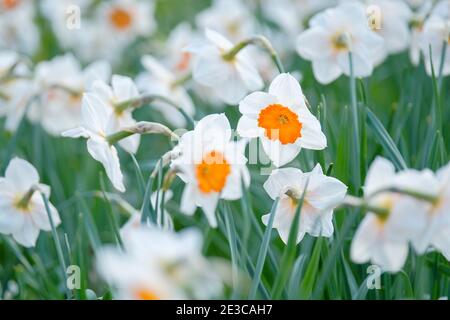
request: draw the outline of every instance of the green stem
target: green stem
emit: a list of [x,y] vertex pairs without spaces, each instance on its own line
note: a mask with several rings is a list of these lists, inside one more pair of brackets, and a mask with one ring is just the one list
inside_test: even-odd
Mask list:
[[344,198],[343,205],[344,205],[352,207],[357,207],[362,209],[365,211],[369,211],[374,213],[383,219],[387,218],[389,214],[389,210],[387,209],[371,205],[363,199],[349,195]]
[[170,137],[176,140],[180,139],[176,134],[167,127],[159,123],[153,122],[149,122],[141,121],[143,122],[138,122],[135,126],[127,128],[107,136],[106,139],[110,145],[113,145],[121,140],[131,136],[135,134],[162,134]]
[[[134,109],[139,108],[145,105],[150,104],[155,101],[160,101],[170,105],[179,111],[185,118],[190,125],[194,126],[195,122],[192,117],[187,114],[183,109],[174,102],[166,97],[159,95],[149,94],[145,94],[138,97],[127,100],[115,105],[116,112],[120,114],[128,109]],[[176,81],[187,81],[182,79]],[[176,83],[173,85],[177,85]]]
[[438,77],[438,87],[441,92],[442,87],[443,75],[443,71],[445,63],[445,59],[448,47],[448,42],[444,41],[441,53],[439,70]]
[[251,44],[256,45],[265,50],[270,56],[270,57],[278,69],[279,73],[285,73],[285,70],[280,59],[278,54],[270,42],[266,37],[258,35],[260,36],[255,36],[245,40],[237,44],[227,52],[223,54],[223,58],[228,61],[233,60],[238,53],[247,46]]
[[353,164],[355,172],[354,177],[355,191],[358,191],[361,182],[360,171],[361,173],[360,160],[360,150],[359,127],[359,120],[357,100],[356,89],[356,81],[354,71],[353,57],[351,52],[349,52],[349,57],[350,79],[350,88],[351,104],[353,124],[353,140],[354,144],[353,155]]
[[178,79],[175,80],[172,84],[172,88],[174,88],[180,86],[181,86],[187,82],[192,79],[192,73],[187,73],[187,74],[183,76]]
[[61,269],[62,275],[65,282],[64,285],[66,291],[66,295],[69,300],[71,297],[71,293],[67,286],[67,268],[64,257],[61,243],[57,233],[53,219],[51,214],[48,200],[45,194],[41,192],[42,199],[43,199],[48,218],[51,226],[52,236],[53,236]]
[[415,190],[407,189],[403,189],[395,187],[392,187],[388,188],[382,189],[378,191],[371,195],[371,197],[373,197],[378,194],[387,192],[396,193],[397,193],[410,196],[415,198],[421,200],[428,202],[432,204],[436,204],[439,200],[439,196],[423,193]]
[[36,186],[32,186],[25,194],[16,204],[17,207],[23,209],[29,208],[28,207],[29,203],[33,195],[38,189]]

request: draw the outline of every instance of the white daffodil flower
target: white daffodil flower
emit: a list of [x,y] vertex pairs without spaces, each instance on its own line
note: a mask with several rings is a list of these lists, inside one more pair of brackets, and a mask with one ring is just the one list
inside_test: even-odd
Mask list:
[[[298,244],[301,241],[306,233],[316,237],[322,236],[330,238],[334,230],[332,221],[333,211],[342,201],[346,195],[347,189],[346,185],[335,178],[324,175],[319,164],[310,172],[304,173],[300,169],[294,168],[284,168],[274,170],[268,179],[264,184],[264,188],[272,199],[279,198],[279,202],[275,212],[273,227],[277,229],[282,241],[287,244],[291,228],[299,202],[304,192],[305,192],[300,214],[298,233],[296,240]],[[270,217],[270,213],[262,217],[263,223],[267,225]]]
[[205,117],[196,124],[195,129],[184,134],[179,141],[180,157],[172,161],[172,167],[178,171],[178,175],[186,184],[182,197],[180,208],[183,213],[191,215],[195,212],[196,207],[202,207],[211,227],[218,227],[215,212],[219,199],[232,200],[239,199],[242,195],[242,181],[247,186],[251,180],[246,164],[247,160],[244,155],[244,144],[230,141],[232,131],[228,120],[224,114],[212,114]]
[[87,138],[87,148],[90,155],[96,160],[102,163],[109,179],[118,191],[124,192],[125,188],[123,182],[123,176],[120,168],[120,164],[116,148],[108,142],[107,137],[110,134],[117,133],[114,130],[115,119],[109,106],[96,95],[89,93],[83,94],[82,107],[82,122],[81,126],[61,133],[63,137],[79,138],[80,137]]
[[204,299],[217,297],[221,295],[223,286],[220,278],[213,269],[210,263],[201,253],[202,240],[198,230],[187,230],[176,233],[151,227],[150,228],[141,226],[128,233],[123,239],[124,250],[112,247],[106,247],[100,250],[97,256],[97,268],[100,274],[114,289],[114,296],[119,299],[148,300],[183,299]]
[[[450,249],[449,245],[449,235],[444,233],[450,229],[450,164],[448,164],[437,171],[433,179],[429,179],[428,184],[422,184],[420,189],[414,188],[424,194],[436,197],[433,203],[428,203],[426,210],[423,211],[422,221],[423,229],[412,240],[413,247],[419,254],[423,254],[431,246],[433,246],[444,253],[448,253]],[[413,206],[410,204],[406,204],[407,206]]]
[[384,42],[383,38],[370,29],[368,25],[365,9],[362,4],[354,2],[346,2],[334,8],[328,9],[314,16],[309,23],[310,28],[300,34],[297,40],[297,52],[302,58],[312,61],[312,66],[315,78],[321,83],[327,84],[338,78],[341,74],[350,75],[350,61],[349,52],[352,56],[353,70],[355,77],[366,77],[371,75],[373,70],[376,58],[380,56],[380,50],[383,50]]
[[427,203],[403,194],[387,191],[391,188],[422,190],[424,186],[428,186],[433,178],[430,172],[421,172],[414,170],[407,170],[396,174],[393,164],[384,158],[377,157],[369,168],[364,187],[364,198],[371,207],[384,209],[384,213],[369,211],[360,224],[353,239],[351,247],[351,257],[354,262],[359,263],[371,262],[378,265],[384,270],[390,272],[397,272],[404,266],[408,253],[408,242],[415,237],[422,231],[424,222],[423,215],[427,207]]
[[196,24],[199,29],[205,29],[207,28],[215,30],[233,41],[241,41],[250,36],[254,33],[256,22],[254,17],[244,2],[237,0],[214,0],[211,7],[208,8],[199,13],[196,17]]
[[192,30],[191,25],[187,22],[182,22],[175,27],[171,32],[169,36],[165,45],[165,54],[164,61],[167,66],[169,66],[169,70],[172,70],[174,74],[178,77],[182,77],[189,73],[191,69],[192,63],[192,54],[184,49],[191,43],[197,40],[198,34]]
[[211,88],[218,97],[227,104],[236,104],[250,91],[261,89],[263,86],[263,82],[257,69],[250,56],[248,55],[247,48],[242,49],[234,57],[228,58],[224,56],[233,48],[233,44],[220,34],[210,29],[206,29],[205,34],[208,44],[192,44],[187,50],[192,53],[194,59],[193,66],[193,79],[203,86]]
[[324,149],[327,145],[327,141],[325,136],[321,130],[321,126],[319,122],[309,110],[306,105],[305,98],[299,83],[294,77],[289,74],[281,74],[274,79],[269,88],[268,93],[264,92],[256,92],[252,93],[246,97],[240,102],[239,109],[242,114],[237,127],[237,131],[241,137],[250,138],[260,137],[265,152],[277,167],[281,166],[293,160],[298,154],[302,148],[317,150]]
[[39,46],[39,29],[35,22],[34,18],[36,14],[35,5],[33,0],[10,1],[0,1],[0,48],[6,48],[31,55],[36,53]]
[[113,37],[114,41],[124,42],[128,44],[138,36],[148,36],[153,32],[156,26],[156,23],[154,19],[154,4],[152,1],[130,0],[112,0],[114,1],[102,2],[98,10],[99,14],[98,18],[106,27],[106,28]]
[[41,123],[45,130],[52,135],[58,136],[64,131],[74,127],[80,123],[81,117],[82,94],[86,91],[89,91],[96,80],[108,81],[110,77],[110,65],[105,61],[97,61],[82,69],[79,61],[71,54],[67,54],[53,58],[51,61],[45,61],[38,64],[35,71],[34,79],[37,90],[39,93],[39,101],[30,107],[29,117],[32,121]]
[[[163,96],[173,102],[179,107],[183,109],[188,115],[193,116],[195,111],[193,103],[188,93],[181,85],[176,83],[177,80],[173,74],[151,56],[147,55],[142,58],[141,61],[147,71],[138,76],[137,83],[140,90],[144,93]],[[156,101],[151,104],[160,112],[161,112],[170,123],[177,128],[182,128],[186,126],[186,120],[182,114],[173,106],[162,101]]]
[[376,57],[375,65],[382,63],[389,54],[396,54],[405,51],[408,47],[410,43],[410,32],[409,23],[413,15],[412,11],[408,5],[402,1],[380,0],[363,0],[368,12],[373,15],[369,21],[370,28],[384,39],[385,44],[380,52],[378,57]]
[[[133,119],[132,114],[132,109],[119,110],[117,107],[119,104],[139,97],[139,93],[135,84],[131,78],[117,75],[112,75],[111,86],[102,81],[95,81],[92,87],[92,94],[96,95],[102,102],[105,105],[109,108],[111,116],[110,130],[115,131],[119,131],[125,128],[130,127],[136,124],[136,120]],[[137,152],[140,142],[140,135],[136,134],[119,141],[119,145],[126,151],[133,154]]]
[[5,126],[6,131],[15,132],[24,116],[26,115],[27,109],[35,92],[35,88],[31,79],[31,73],[28,67],[21,61],[21,57],[16,52],[8,50],[0,51],[0,117],[6,117]]
[[[28,162],[18,158],[14,158],[10,162],[5,172],[5,176],[0,178],[0,233],[11,235],[20,244],[26,247],[31,247],[35,246],[40,230],[51,231],[51,225],[45,205],[45,203],[40,193],[42,191],[47,198],[50,196],[50,187],[39,183],[39,175],[35,168]],[[49,209],[55,228],[61,222],[56,208],[49,202]]]
[[410,48],[409,53],[412,64],[418,67],[420,60],[421,45],[422,39],[422,35],[424,24],[427,18],[430,13],[433,4],[431,0],[424,0],[423,3],[417,3],[417,6],[410,4],[416,9],[413,14],[410,20],[411,35]]
[[[420,39],[421,50],[424,56],[426,70],[428,75],[432,76],[432,67],[431,60],[433,63],[435,76],[438,77],[442,68],[442,76],[446,76],[450,74],[450,51],[448,48],[450,45],[450,1],[445,0],[438,3],[434,8],[430,16],[424,24]],[[442,60],[444,44],[448,47]],[[430,53],[430,47],[431,49],[431,56]],[[441,65],[441,60],[443,64]]]

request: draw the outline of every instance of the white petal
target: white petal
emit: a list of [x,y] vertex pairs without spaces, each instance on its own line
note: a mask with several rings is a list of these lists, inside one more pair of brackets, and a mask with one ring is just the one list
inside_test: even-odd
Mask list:
[[61,134],[62,137],[78,138],[82,137],[85,138],[89,138],[90,136],[90,132],[86,129],[82,127],[78,127],[76,128],[70,129],[63,132]]
[[212,228],[216,228],[217,226],[217,219],[215,213],[217,206],[219,198],[219,194],[217,193],[212,193],[210,194],[197,194],[197,198],[196,201],[197,205],[201,207],[203,210],[209,223]]
[[238,61],[235,65],[238,72],[242,80],[246,87],[250,91],[257,90],[262,88],[264,84],[258,70],[252,62],[246,59],[242,58],[238,55]]
[[308,203],[309,203],[316,208],[321,209],[332,209],[341,203],[345,196],[347,191],[347,186],[337,179],[335,178],[326,176],[322,174],[310,174],[309,179],[307,197]]
[[377,223],[378,223],[377,219],[379,219],[374,215],[369,213],[365,216],[363,220],[359,226],[353,238],[350,251],[351,259],[356,263],[364,263],[370,260],[372,256],[374,250],[379,243],[378,234]]
[[393,183],[393,178],[395,175],[395,168],[393,164],[388,160],[382,157],[378,156],[372,163],[368,171],[364,187],[364,193],[365,197],[369,196],[373,193],[383,188],[390,187]]
[[283,105],[291,108],[295,109],[299,107],[304,107],[305,105],[304,97],[299,83],[294,77],[287,73],[285,73],[277,76],[272,82],[269,88],[269,94],[276,96],[278,101]]
[[253,138],[258,137],[260,130],[256,119],[250,118],[244,115],[239,119],[237,127],[237,132],[241,137],[246,138]]
[[184,190],[182,195],[180,207],[180,211],[188,215],[193,215],[197,207],[194,200],[195,198],[195,188],[191,184],[187,184]]
[[36,226],[31,218],[32,217],[27,217],[24,221],[21,228],[13,233],[12,235],[15,240],[20,244],[26,247],[34,247],[36,243],[40,231],[38,227]]
[[373,262],[377,264],[384,270],[391,272],[396,272],[400,271],[404,264],[406,260],[408,253],[408,246],[407,242],[400,242],[396,243],[390,242],[384,242],[382,246],[376,252],[373,258]]
[[10,234],[21,228],[24,221],[25,216],[20,212],[18,212],[12,208],[11,209],[12,200],[5,199],[1,198],[0,201],[0,233],[6,234]]
[[[51,231],[51,226],[47,211],[44,203],[40,195],[36,195],[39,196],[33,199],[33,211],[30,215],[36,226],[40,229],[47,231]],[[54,204],[49,203],[49,207],[52,219],[55,227],[57,227],[61,222],[57,209],[52,205]]]
[[269,158],[274,164],[275,166],[279,167],[284,165],[292,161],[299,153],[301,149],[300,145],[294,144],[282,144],[277,140],[273,141],[265,137],[262,137],[261,140],[262,145],[265,152]]
[[328,84],[337,79],[342,74],[342,70],[334,59],[320,59],[318,60],[313,60],[312,65],[314,75],[318,82],[322,84]]
[[327,141],[326,137],[322,131],[320,123],[307,109],[304,108],[299,111],[299,118],[302,123],[301,136],[299,140],[299,143],[302,148],[316,150],[321,150],[327,148]]
[[113,90],[115,97],[118,101],[118,102],[122,102],[138,96],[139,94],[136,86],[131,78],[117,75],[113,75],[112,80],[112,84]]
[[27,192],[33,186],[39,184],[39,175],[33,165],[26,161],[22,159],[18,158],[13,158],[8,165],[5,172],[5,177],[9,182],[13,184],[16,190],[22,192]]
[[314,27],[316,28],[311,28],[301,33],[298,37],[296,43],[296,48],[299,55],[303,58],[309,60],[323,59],[329,57],[331,54],[329,38],[329,34],[324,28],[320,27]]
[[276,96],[263,92],[253,92],[245,97],[239,104],[239,109],[240,113],[248,117],[256,119],[259,115],[260,111],[268,106],[277,102]]
[[205,31],[205,35],[208,40],[212,43],[218,47],[222,49],[227,50],[231,49],[233,46],[233,44],[223,36],[217,32],[213,30],[207,28]]
[[115,188],[119,191],[124,192],[125,188],[123,184],[123,178],[122,173],[120,168],[120,164],[116,148],[114,146],[110,146],[106,141],[95,141],[90,138],[87,142],[88,151],[94,159],[102,163],[104,167],[108,177],[112,183]]
[[264,184],[264,189],[272,199],[282,196],[289,188],[292,188],[298,185],[298,181],[301,181],[303,178],[303,174],[301,170],[296,168],[284,168],[280,169],[275,169]]
[[87,129],[93,132],[97,132],[106,130],[111,111],[110,107],[105,104],[100,98],[93,94],[85,93],[82,100],[82,112],[83,126]]

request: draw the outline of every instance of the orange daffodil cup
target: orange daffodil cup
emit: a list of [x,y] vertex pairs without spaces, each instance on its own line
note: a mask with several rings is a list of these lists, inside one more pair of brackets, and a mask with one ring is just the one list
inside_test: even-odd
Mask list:
[[239,199],[242,195],[242,181],[247,187],[250,182],[250,176],[246,164],[247,160],[244,154],[245,143],[232,141],[232,132],[229,121],[224,114],[212,114],[205,117],[197,123],[194,130],[186,133],[180,138],[178,148],[182,156],[172,161],[172,167],[177,171],[179,176],[186,184],[182,197],[180,207],[185,214],[194,214],[196,207],[201,207],[212,227],[217,227],[217,221],[215,213],[219,199],[232,200]]
[[237,127],[237,131],[240,136],[246,138],[260,138],[265,152],[277,167],[283,166],[293,160],[299,153],[302,148],[317,150],[323,150],[327,145],[327,140],[321,129],[320,123],[307,107],[306,101],[299,83],[294,77],[285,73],[276,77],[271,84],[267,93],[258,91],[252,93],[243,99],[239,105],[239,110],[242,114]]

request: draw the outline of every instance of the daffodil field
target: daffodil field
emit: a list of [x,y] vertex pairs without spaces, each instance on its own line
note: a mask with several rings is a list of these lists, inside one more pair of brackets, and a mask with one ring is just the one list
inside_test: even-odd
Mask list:
[[450,287],[450,0],[8,0],[0,0],[0,300],[23,299],[111,300],[322,299],[342,300],[449,299]]

